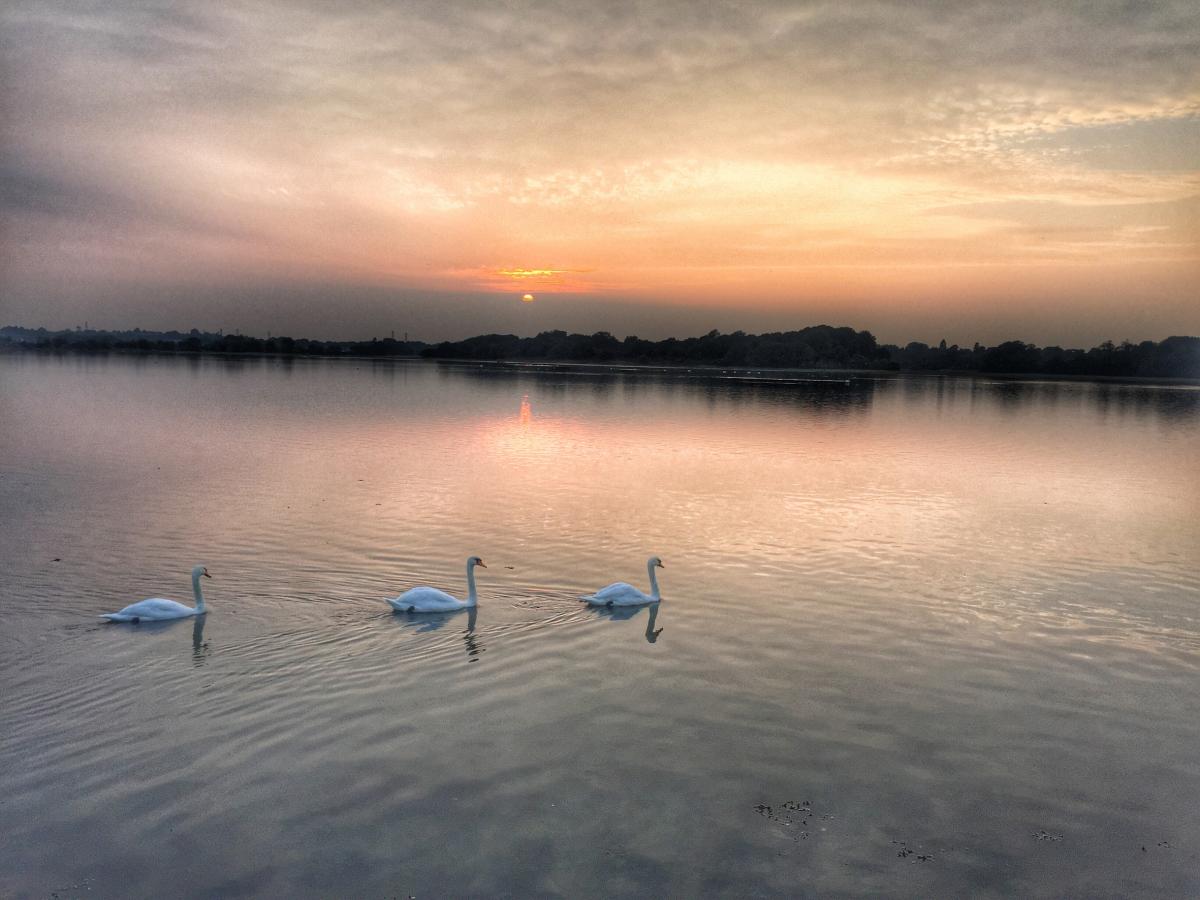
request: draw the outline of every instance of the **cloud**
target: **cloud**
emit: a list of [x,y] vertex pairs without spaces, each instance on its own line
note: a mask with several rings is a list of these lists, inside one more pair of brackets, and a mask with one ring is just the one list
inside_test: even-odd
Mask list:
[[1150,207],[1185,208],[1200,188],[1194,154],[1200,98],[1200,21],[1193,3],[880,3],[513,2],[497,5],[457,2],[283,2],[69,4],[16,0],[0,12],[1,148],[5,226],[35,262],[6,259],[28,297],[54,267],[79,270],[108,258],[91,276],[125,284],[145,276],[182,284],[206,266],[223,265],[260,279],[309,277],[349,286],[384,283],[432,292],[504,287],[480,276],[501,268],[588,270],[558,286],[632,298],[671,297],[712,284],[744,286],[725,298],[732,308],[750,296],[792,295],[800,310],[838,287],[817,270],[866,265],[949,267],[1079,261],[1082,244],[1107,245],[1117,262],[1171,261],[1173,273],[1199,256],[1186,220],[1156,234]]
[[253,235],[251,230],[182,208],[176,208],[163,197],[136,187],[123,191],[120,185],[100,179],[89,179],[72,170],[62,171],[52,165],[17,159],[0,168],[0,217],[7,219],[39,218],[45,221],[70,221],[106,229],[128,230],[145,229],[165,229],[181,233],[243,238]]

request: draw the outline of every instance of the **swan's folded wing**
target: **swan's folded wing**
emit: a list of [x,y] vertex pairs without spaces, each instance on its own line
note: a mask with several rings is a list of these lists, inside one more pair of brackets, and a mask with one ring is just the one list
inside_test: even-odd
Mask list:
[[194,614],[195,610],[176,601],[160,598],[151,598],[128,606],[121,611],[121,615],[128,617],[136,616],[147,620],[160,619],[179,618]]
[[640,592],[630,584],[622,582],[616,582],[582,598],[590,603],[599,604],[605,604],[611,602],[619,602],[632,596],[641,596]]
[[418,611],[447,611],[461,608],[466,604],[445,592],[431,587],[422,586],[410,589],[394,600],[388,600],[393,607],[401,610],[412,608]]

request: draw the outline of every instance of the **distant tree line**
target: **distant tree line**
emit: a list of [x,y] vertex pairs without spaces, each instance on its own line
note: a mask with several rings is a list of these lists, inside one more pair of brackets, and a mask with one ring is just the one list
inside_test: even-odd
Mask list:
[[699,337],[653,341],[630,336],[621,340],[606,332],[585,335],[556,331],[543,332],[532,338],[519,338],[513,335],[484,335],[457,342],[446,342],[424,349],[420,355],[427,357],[473,359],[561,360],[596,362],[625,362],[663,364],[692,364],[743,367],[814,368],[878,368],[888,361],[870,332],[822,325],[796,331],[751,335],[741,331],[725,335],[715,330]]
[[943,339],[936,348],[916,341],[902,347],[890,344],[878,345],[872,333],[844,327],[814,326],[795,331],[751,335],[740,331],[726,335],[714,330],[700,337],[651,341],[631,336],[621,340],[606,332],[584,335],[551,330],[530,338],[493,334],[430,346],[420,352],[423,357],[481,360],[557,360],[675,365],[681,364],[738,367],[865,369],[905,371],[948,371],[1056,375],[1200,378],[1200,337],[1170,337],[1160,342],[1122,343],[1105,342],[1089,350],[1040,347],[1013,340],[993,347],[947,345]]
[[871,332],[823,325],[792,331],[754,335],[739,331],[727,334],[714,330],[699,337],[653,341],[631,336],[620,339],[605,331],[587,335],[551,330],[526,339],[509,334],[490,334],[435,345],[387,338],[364,341],[328,341],[274,337],[263,338],[197,331],[177,332],[69,330],[51,331],[10,326],[0,329],[0,349],[75,350],[345,356],[419,356],[437,359],[559,361],[766,368],[834,369],[877,369],[901,371],[943,371],[1090,376],[1200,378],[1200,338],[1175,336],[1159,341],[1104,343],[1088,350],[1041,347],[1015,340],[988,347],[977,343],[968,348],[941,342],[935,347],[916,341],[903,346],[877,343]]
[[1161,341],[1123,342],[1119,346],[1108,340],[1089,350],[1063,348],[1058,346],[1039,347],[1019,341],[1007,341],[993,347],[985,347],[977,343],[972,348],[949,347],[943,339],[935,348],[919,342],[912,342],[903,347],[884,345],[892,365],[897,369],[909,371],[972,371],[994,373],[1067,375],[1074,376],[1167,377],[1200,378],[1200,337],[1171,336]]
[[9,326],[0,329],[0,347],[28,347],[45,350],[175,352],[200,353],[347,356],[416,356],[428,345],[419,341],[400,341],[393,338],[377,338],[365,341],[327,341],[282,336],[263,338],[244,335],[204,332],[194,329],[186,333],[175,331],[157,332],[134,329],[127,331],[69,330],[52,331]]

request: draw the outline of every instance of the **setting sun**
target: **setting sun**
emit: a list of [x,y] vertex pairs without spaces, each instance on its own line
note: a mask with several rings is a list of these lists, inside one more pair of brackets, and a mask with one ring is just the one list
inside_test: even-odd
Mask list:
[[531,293],[527,293],[522,296],[522,301],[526,303],[530,303],[534,301],[534,297]]

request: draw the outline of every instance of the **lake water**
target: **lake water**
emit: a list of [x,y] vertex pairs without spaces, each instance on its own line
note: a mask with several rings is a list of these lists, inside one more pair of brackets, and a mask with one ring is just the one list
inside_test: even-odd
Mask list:
[[[486,367],[412,362],[49,357],[0,357],[0,895],[21,897],[864,896],[923,897],[1198,896],[1200,885],[1200,391],[1194,388],[910,377],[808,383],[655,372]],[[95,616],[151,595],[190,601],[189,569],[206,564],[207,617],[163,625],[105,625]],[[383,599],[421,582],[463,593],[465,558],[480,554],[478,615],[394,615]],[[646,586],[645,558],[662,556],[660,607],[618,616],[586,609],[574,598],[617,579]]]

